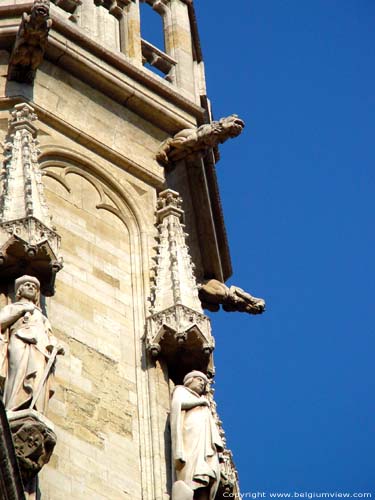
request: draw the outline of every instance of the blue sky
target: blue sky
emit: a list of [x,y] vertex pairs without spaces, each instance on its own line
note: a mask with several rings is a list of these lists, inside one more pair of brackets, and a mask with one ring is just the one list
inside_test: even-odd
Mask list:
[[237,112],[247,123],[242,136],[221,146],[222,158],[217,167],[234,271],[229,283],[234,283],[267,300],[268,309],[264,315],[255,317],[223,312],[211,316],[216,340],[216,395],[220,412],[239,472],[242,491],[375,491],[374,344],[374,198],[375,34],[375,2],[362,0],[240,0],[236,2],[195,0],[206,67],[208,91],[216,118]]
[[211,315],[216,339],[216,399],[239,472],[242,491],[375,492],[374,295],[374,208],[375,14],[375,0],[195,0],[206,67],[208,91],[216,119],[237,112],[247,123],[241,137],[223,144],[217,168],[235,275],[229,281],[267,299],[268,308],[263,316],[253,317],[238,313],[219,313]]

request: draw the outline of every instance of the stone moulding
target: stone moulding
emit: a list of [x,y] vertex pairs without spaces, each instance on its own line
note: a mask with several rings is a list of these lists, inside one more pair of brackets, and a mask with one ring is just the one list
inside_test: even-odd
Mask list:
[[35,77],[35,72],[42,62],[47,42],[49,31],[52,25],[52,21],[49,16],[50,0],[35,0],[30,12],[30,14],[23,12],[22,19],[13,49],[11,55],[8,68],[8,80],[14,80],[21,83],[32,83]]
[[176,162],[198,153],[201,154],[212,148],[216,148],[218,144],[226,141],[227,139],[236,137],[241,133],[245,125],[243,121],[236,115],[231,115],[216,121],[202,125],[198,128],[184,129],[162,143],[156,155],[157,161],[166,167],[171,166]]

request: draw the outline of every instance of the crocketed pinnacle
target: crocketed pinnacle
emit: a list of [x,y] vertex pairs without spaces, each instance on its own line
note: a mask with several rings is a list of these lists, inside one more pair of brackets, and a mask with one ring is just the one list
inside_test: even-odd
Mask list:
[[161,311],[178,304],[183,305],[198,312],[203,313],[198,294],[198,290],[194,272],[194,268],[186,242],[186,235],[182,221],[183,217],[182,200],[178,193],[170,189],[168,189],[160,193],[158,200],[157,211],[159,238],[155,282],[152,304],[153,312]]
[[49,229],[52,229],[52,222],[45,199],[41,172],[38,165],[37,130],[33,123],[37,118],[32,107],[25,103],[15,105],[9,121],[8,134],[4,149],[5,160],[2,168],[0,180],[0,224],[16,220],[25,219],[32,217],[40,222]]

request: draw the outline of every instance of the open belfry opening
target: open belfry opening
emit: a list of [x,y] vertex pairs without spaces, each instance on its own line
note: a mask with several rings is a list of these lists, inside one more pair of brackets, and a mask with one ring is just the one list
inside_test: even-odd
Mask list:
[[[235,286],[224,285],[232,271],[215,170],[220,144],[241,134],[245,123],[236,115],[213,119],[206,91],[203,61],[193,0],[2,0],[0,7],[0,139],[3,145],[0,181],[0,381],[2,396],[0,407],[0,497],[6,499],[219,500],[240,493],[237,473],[216,408],[213,389],[215,333],[204,310],[223,310],[258,314],[264,312],[264,301]],[[143,38],[148,32],[141,20],[151,15],[160,33],[152,40]]]

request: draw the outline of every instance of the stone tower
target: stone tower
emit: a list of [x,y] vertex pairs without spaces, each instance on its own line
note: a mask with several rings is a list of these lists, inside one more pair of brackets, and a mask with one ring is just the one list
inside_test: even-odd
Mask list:
[[[88,499],[169,500],[178,475],[173,457],[170,418],[172,393],[190,371],[199,371],[211,381],[214,376],[214,335],[203,309],[262,313],[265,303],[236,287],[224,285],[232,272],[215,171],[219,144],[240,134],[245,124],[235,115],[214,122],[206,92],[203,62],[193,0],[2,0],[0,7],[0,138],[4,147],[0,183],[0,276],[2,316],[1,343],[5,404],[27,499]],[[18,306],[19,287],[29,281],[40,294],[40,303],[34,298],[31,312],[23,312],[19,321],[29,324],[39,310],[40,322],[50,325],[56,342],[40,358],[42,378],[21,405],[7,404],[6,390],[13,372],[19,374],[20,366],[12,362],[11,341],[20,332],[9,311]],[[223,444],[218,453],[221,471],[215,499],[225,498],[224,492],[238,492],[238,478],[217,412],[212,390],[207,385],[206,405]],[[161,17],[165,47],[156,47],[142,37],[142,9],[153,9]],[[54,392],[47,409],[36,402],[53,377]],[[38,348],[40,340],[21,339],[29,353]],[[175,500],[190,498],[175,490]]]

